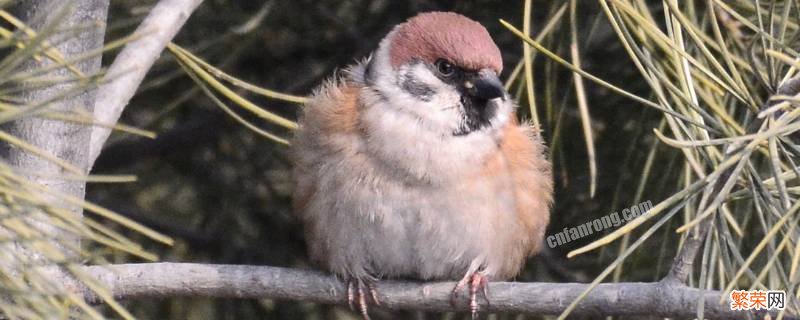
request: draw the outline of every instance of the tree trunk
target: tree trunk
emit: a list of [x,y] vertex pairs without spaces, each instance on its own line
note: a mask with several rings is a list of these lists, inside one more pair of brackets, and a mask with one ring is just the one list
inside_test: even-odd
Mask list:
[[[12,9],[12,13],[35,32],[56,24],[56,33],[49,38],[54,47],[67,60],[103,46],[106,19],[110,0],[21,0]],[[87,174],[90,165],[88,159],[89,143],[92,126],[85,124],[72,123],[29,116],[0,126],[1,130],[41,149],[52,155],[77,167],[83,174]],[[84,199],[86,183],[77,179],[65,179],[76,174],[65,171],[61,166],[52,162],[5,143],[0,143],[0,157],[15,170],[18,175],[51,191],[80,199]],[[75,235],[66,233],[48,223],[47,214],[34,211],[28,221],[68,257],[77,258],[80,239]],[[57,99],[46,106],[47,110],[62,112],[72,111],[92,115],[96,90],[79,90],[74,94]],[[24,104],[33,105],[61,95],[86,84],[79,81],[61,81],[54,85],[34,88],[24,91],[16,97]],[[59,68],[49,72],[45,76],[55,79],[79,79],[93,76],[100,70],[101,60],[100,56],[74,63],[74,68]],[[20,73],[58,63],[42,55],[40,60],[30,59],[19,66]],[[61,208],[66,208],[77,220],[83,215],[80,207],[45,195]],[[17,249],[25,256],[41,262],[43,258],[18,242]],[[66,243],[72,244],[68,246],[60,245]]]

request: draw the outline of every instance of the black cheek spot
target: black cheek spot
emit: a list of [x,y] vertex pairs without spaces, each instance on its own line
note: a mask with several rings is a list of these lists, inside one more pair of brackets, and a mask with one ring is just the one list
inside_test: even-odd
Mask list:
[[373,78],[373,70],[374,66],[373,66],[375,59],[374,57],[370,57],[364,69],[364,79],[367,85],[372,85],[374,81]]
[[405,78],[401,85],[402,89],[412,95],[417,97],[421,100],[427,102],[431,101],[436,92],[435,90],[426,84],[410,76]]

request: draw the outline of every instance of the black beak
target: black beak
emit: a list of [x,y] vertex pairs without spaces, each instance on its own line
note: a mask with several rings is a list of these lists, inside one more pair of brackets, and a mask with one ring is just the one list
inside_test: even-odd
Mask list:
[[469,95],[482,100],[490,100],[504,97],[505,91],[503,84],[498,77],[492,70],[484,69],[477,74],[475,78],[468,80],[466,85]]

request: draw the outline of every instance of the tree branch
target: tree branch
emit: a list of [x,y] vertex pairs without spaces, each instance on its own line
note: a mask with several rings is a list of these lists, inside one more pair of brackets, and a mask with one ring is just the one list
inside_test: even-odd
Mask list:
[[713,219],[709,218],[699,225],[696,231],[691,232],[687,238],[683,246],[677,253],[670,270],[663,281],[672,282],[683,284],[687,282],[689,276],[693,270],[694,262],[707,233],[711,226]]
[[[195,297],[262,298],[308,301],[329,304],[341,304],[346,302],[346,291],[342,282],[331,276],[319,272],[264,266],[195,264],[191,263],[147,263],[83,267],[86,272],[105,285],[117,299],[129,299],[152,297]],[[705,316],[712,319],[746,318],[746,312],[729,310],[729,302],[719,303],[721,292],[704,290],[663,282],[651,283],[618,283],[600,284],[579,304],[572,316],[648,316],[690,318],[695,317],[698,302],[705,301]],[[482,311],[556,315],[563,311],[588,285],[577,283],[530,283],[499,282],[490,284],[490,305],[482,304]],[[450,293],[455,283],[422,283],[383,281],[376,286],[382,306],[392,309],[405,309],[439,311],[467,311],[466,297],[453,307],[450,303]],[[101,300],[75,280],[64,280],[69,288],[85,296],[87,300],[96,303]],[[52,276],[61,276],[57,271]]]
[[[94,111],[95,121],[112,124],[116,123],[125,107],[133,96],[147,73],[166,46],[178,32],[192,13],[203,0],[160,0],[140,25],[135,32],[143,36],[127,44],[114,61],[107,74],[110,81],[100,86],[97,95]],[[96,160],[104,144],[111,132],[108,128],[98,126],[92,130],[89,157],[91,165]]]
[[[690,232],[684,244],[677,253],[669,272],[663,280],[666,282],[674,283],[685,284],[693,270],[694,266],[694,262],[703,243],[709,231],[713,226],[714,217],[712,216],[699,223],[699,225]],[[730,179],[736,168],[730,168],[720,176],[710,194],[715,195],[721,192],[725,183]],[[742,144],[740,141],[727,148],[728,151],[738,149]],[[701,207],[701,212],[706,207]],[[750,127],[755,127],[752,123]]]

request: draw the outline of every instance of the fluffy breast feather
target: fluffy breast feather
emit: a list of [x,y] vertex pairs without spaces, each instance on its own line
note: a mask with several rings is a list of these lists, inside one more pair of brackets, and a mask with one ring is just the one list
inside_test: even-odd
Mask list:
[[550,163],[545,156],[545,148],[540,136],[530,124],[524,123],[520,125],[514,122],[509,124],[505,131],[501,145],[501,152],[508,162],[508,169],[514,186],[516,212],[520,223],[530,236],[523,247],[527,248],[527,254],[534,254],[540,251],[545,229],[549,222],[549,215],[553,200],[553,181]]

